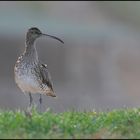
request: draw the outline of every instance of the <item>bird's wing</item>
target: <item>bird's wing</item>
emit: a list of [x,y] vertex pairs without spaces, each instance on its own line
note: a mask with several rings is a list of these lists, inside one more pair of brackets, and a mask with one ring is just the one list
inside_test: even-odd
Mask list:
[[53,85],[51,79],[51,77],[46,64],[44,64],[40,63],[40,71],[42,83],[45,84],[50,88],[51,88],[52,92],[53,90]]

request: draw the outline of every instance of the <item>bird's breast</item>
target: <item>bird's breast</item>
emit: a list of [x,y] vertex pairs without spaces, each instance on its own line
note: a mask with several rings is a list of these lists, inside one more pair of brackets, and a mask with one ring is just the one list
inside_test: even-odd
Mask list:
[[14,68],[15,76],[15,81],[19,88],[25,93],[37,93],[46,94],[48,90],[50,93],[51,89],[45,84],[43,84],[41,79],[40,78],[39,74],[37,70],[38,70],[37,65],[28,65],[25,63],[20,63],[16,65],[15,66],[15,70]]
[[37,93],[39,88],[39,83],[36,76],[34,72],[34,69],[31,67],[27,67],[22,66],[18,67],[15,67],[15,80],[20,89],[24,92],[26,92]]

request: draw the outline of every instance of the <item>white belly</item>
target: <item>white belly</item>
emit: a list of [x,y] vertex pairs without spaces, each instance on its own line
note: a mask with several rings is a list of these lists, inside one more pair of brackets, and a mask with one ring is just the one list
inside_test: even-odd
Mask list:
[[27,74],[25,75],[19,75],[21,76],[17,75],[15,78],[15,80],[20,89],[25,93],[30,93],[28,92],[32,93],[36,93],[40,92],[40,87],[38,82],[35,76],[31,74]]
[[21,65],[20,68],[15,67],[14,71],[15,73],[15,81],[19,88],[25,93],[35,93],[46,94],[48,90],[49,91],[51,90],[46,84],[42,83],[42,82],[35,74],[34,68],[32,67],[28,68],[30,67],[24,67],[24,65]]

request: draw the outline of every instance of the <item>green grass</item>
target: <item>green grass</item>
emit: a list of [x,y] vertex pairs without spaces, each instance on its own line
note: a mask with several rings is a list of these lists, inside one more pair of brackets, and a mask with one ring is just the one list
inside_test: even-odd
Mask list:
[[115,110],[108,112],[83,112],[69,111],[61,113],[54,113],[51,111],[45,112],[40,114],[36,112],[38,111],[33,110],[32,115],[32,116],[26,114],[22,111],[0,111],[0,138],[140,138],[140,109],[123,109],[119,110]]

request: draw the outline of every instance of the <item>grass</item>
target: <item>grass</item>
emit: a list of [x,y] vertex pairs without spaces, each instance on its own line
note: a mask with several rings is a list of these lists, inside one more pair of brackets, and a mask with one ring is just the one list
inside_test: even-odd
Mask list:
[[136,108],[132,109],[125,109],[115,110],[108,112],[83,112],[69,111],[61,113],[54,113],[51,111],[46,112],[42,113],[41,114],[34,110],[32,111],[32,115],[25,113],[22,111],[0,111],[0,138],[24,138],[22,139],[29,138],[93,138],[104,138],[140,138],[140,109],[134,109]]

